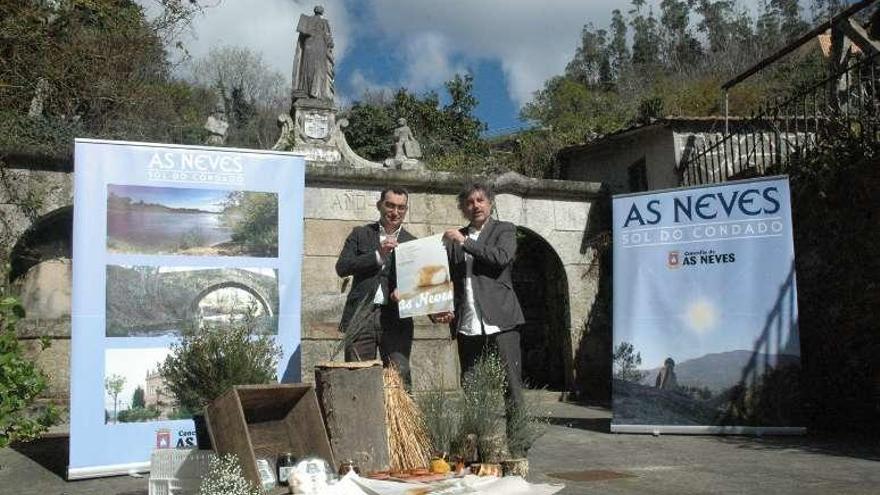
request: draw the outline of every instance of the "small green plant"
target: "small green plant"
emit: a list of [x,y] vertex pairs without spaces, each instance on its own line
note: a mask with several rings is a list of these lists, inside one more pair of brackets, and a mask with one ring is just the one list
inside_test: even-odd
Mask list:
[[458,406],[458,392],[446,390],[441,380],[429,389],[424,391],[417,396],[417,402],[423,416],[433,451],[437,453],[448,453],[453,452],[453,447],[461,436],[461,411]]
[[171,352],[159,369],[169,392],[174,396],[179,407],[190,412],[197,412],[234,385],[249,384],[263,384],[275,381],[280,350],[271,335],[256,335],[257,322],[253,315],[243,319],[221,325],[215,325],[203,323],[194,329],[185,332],[180,342],[171,345]]
[[[8,446],[11,442],[33,440],[58,420],[58,414],[54,407],[50,406],[38,413],[32,413],[31,409],[36,398],[47,386],[46,376],[37,368],[32,360],[24,356],[24,351],[17,337],[15,330],[16,321],[24,317],[24,311],[18,300],[12,297],[3,297],[0,293],[0,360],[0,448]],[[48,340],[42,340],[42,349],[48,348]]]
[[260,495],[264,492],[254,484],[244,478],[241,465],[235,454],[223,454],[212,458],[209,462],[209,469],[202,479],[199,490],[199,495]]
[[506,388],[506,379],[504,369],[500,359],[495,353],[484,353],[464,376],[462,381],[461,430],[462,435],[475,435],[479,454],[481,461],[489,461],[500,452],[500,440],[503,418],[502,414],[504,399],[504,392]]
[[545,433],[549,420],[540,413],[537,400],[525,398],[523,403],[514,405],[507,413],[507,448],[511,458],[525,458],[529,450],[537,439]]

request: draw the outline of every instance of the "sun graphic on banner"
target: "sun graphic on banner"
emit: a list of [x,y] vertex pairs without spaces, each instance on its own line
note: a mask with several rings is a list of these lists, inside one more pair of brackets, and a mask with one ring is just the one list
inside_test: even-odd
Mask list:
[[687,307],[685,313],[685,319],[690,329],[697,334],[705,334],[714,330],[717,324],[719,311],[715,304],[705,299],[699,299],[690,303]]

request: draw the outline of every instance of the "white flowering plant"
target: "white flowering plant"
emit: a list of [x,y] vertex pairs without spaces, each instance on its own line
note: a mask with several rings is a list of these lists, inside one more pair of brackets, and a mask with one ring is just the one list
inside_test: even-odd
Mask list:
[[224,454],[214,457],[210,460],[208,473],[203,478],[199,490],[199,495],[263,495],[263,491],[255,484],[245,479],[240,462],[235,454]]

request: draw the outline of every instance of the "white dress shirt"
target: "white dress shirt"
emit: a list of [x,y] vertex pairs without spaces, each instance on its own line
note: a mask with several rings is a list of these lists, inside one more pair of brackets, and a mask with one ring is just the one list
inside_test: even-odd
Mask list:
[[[383,290],[382,284],[380,283],[374,296],[373,303],[379,305],[384,305],[388,303],[388,295]],[[380,246],[389,237],[397,238],[402,228],[402,224],[392,235],[387,234],[384,227],[380,222],[379,227],[379,238]],[[380,267],[380,270],[385,268],[385,264],[388,257],[382,257],[380,250],[375,250],[377,263]]]
[[[478,336],[498,333],[502,330],[497,326],[490,325],[483,317],[479,305],[474,296],[472,283],[473,267],[473,256],[465,251],[466,271],[466,275],[464,283],[465,301],[461,309],[461,314],[459,318],[458,332],[463,335],[468,336]],[[482,230],[478,230],[472,227],[468,227],[468,237],[477,242]]]

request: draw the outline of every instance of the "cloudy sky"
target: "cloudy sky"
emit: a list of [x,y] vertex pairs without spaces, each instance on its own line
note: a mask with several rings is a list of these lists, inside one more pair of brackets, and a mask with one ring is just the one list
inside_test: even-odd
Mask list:
[[[494,131],[521,125],[517,118],[518,110],[548,78],[560,73],[573,55],[583,26],[587,21],[604,28],[609,24],[611,9],[629,10],[629,2],[610,0],[555,0],[547,2],[532,0],[321,0],[335,40],[337,93],[343,104],[357,99],[364,90],[405,87],[412,91],[442,90],[442,84],[456,73],[469,72],[475,76],[476,95],[481,102],[477,113]],[[217,3],[195,21],[192,34],[183,40],[194,57],[204,56],[214,46],[245,46],[261,54],[269,65],[290,79],[296,23],[300,14],[312,12],[316,0],[205,0],[205,4]],[[744,0],[747,5],[758,0]]]

